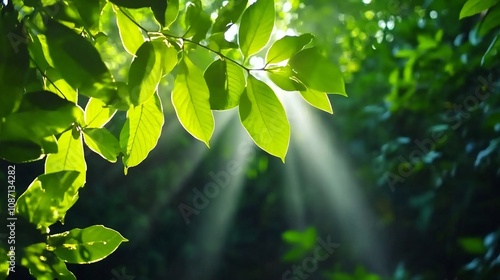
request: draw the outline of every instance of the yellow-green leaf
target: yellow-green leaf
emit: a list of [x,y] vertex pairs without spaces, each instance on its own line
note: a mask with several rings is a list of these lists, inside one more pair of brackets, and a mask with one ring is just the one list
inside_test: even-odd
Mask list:
[[329,113],[333,115],[333,111],[331,105],[331,104],[326,93],[313,90],[314,89],[308,89],[308,90],[300,92],[302,97],[312,106]]
[[251,137],[258,146],[270,154],[280,158],[284,162],[289,143],[290,135],[290,126],[284,109],[281,103],[271,88],[263,82],[258,80],[251,75],[249,75],[246,89],[241,97],[239,108],[240,119],[243,125]]
[[243,54],[246,58],[260,51],[268,42],[274,27],[275,15],[275,11],[274,0],[258,0],[245,10],[242,16],[239,31],[239,43]]
[[85,127],[92,128],[98,128],[102,127],[111,120],[111,119],[115,114],[117,110],[109,107],[100,100],[95,98],[91,98],[88,102],[85,109]]
[[84,140],[86,144],[91,150],[100,155],[105,159],[113,163],[116,162],[118,154],[120,153],[120,146],[118,141],[114,135],[109,132],[106,128],[87,128],[83,130]]
[[140,30],[136,24],[132,20],[134,19],[132,15],[128,12],[126,8],[120,8],[116,5],[112,5],[113,10],[116,16],[116,20],[121,40],[124,47],[127,52],[133,55],[135,55],[137,51],[144,41],[144,38]]
[[208,146],[214,129],[214,122],[213,115],[210,108],[210,95],[208,87],[203,77],[203,73],[185,56],[179,66],[179,71],[174,82],[174,88],[172,94],[172,102],[178,118],[183,127],[195,138],[203,142]]
[[74,133],[71,129],[61,134],[58,140],[58,152],[54,154],[49,154],[46,159],[45,166],[45,173],[52,173],[62,171],[76,171],[80,172],[79,176],[74,182],[74,186],[78,188],[84,186],[86,179],[86,172],[87,168],[84,155],[82,139],[79,133]]
[[120,146],[124,154],[123,157],[123,162],[125,169],[125,174],[127,173],[127,169],[137,165],[145,159],[149,153],[157,144],[164,122],[163,110],[159,96],[156,93],[154,96],[144,103],[139,106],[130,109],[127,114],[127,119],[120,133]]

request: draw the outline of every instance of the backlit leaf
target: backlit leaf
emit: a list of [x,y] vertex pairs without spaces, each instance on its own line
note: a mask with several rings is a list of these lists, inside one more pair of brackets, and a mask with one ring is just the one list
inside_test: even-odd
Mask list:
[[48,227],[59,221],[63,221],[67,211],[74,205],[78,198],[78,187],[74,184],[79,176],[79,172],[75,171],[59,171],[61,172],[49,173],[38,176],[29,186],[27,190],[18,198],[16,206],[16,212],[20,215],[24,217],[30,222],[34,224],[43,232],[47,232]]
[[130,92],[130,100],[136,107],[152,97],[157,88],[159,82],[162,76],[163,64],[161,51],[167,48],[164,43],[156,41],[148,41],[143,43],[138,50],[134,59],[131,65],[128,77],[128,84]]
[[242,14],[247,5],[248,1],[246,0],[235,0],[231,1],[228,1],[226,5],[219,10],[217,18],[214,23],[212,29],[212,33],[224,32],[228,30],[230,26],[236,23]]
[[192,38],[192,40],[198,42],[205,38],[206,34],[210,28],[212,24],[212,22],[209,15],[204,12],[201,1],[196,0],[188,3],[185,19],[185,23],[187,30],[183,37],[188,38]]
[[307,33],[299,36],[286,36],[274,42],[272,46],[269,49],[266,55],[266,64],[278,63],[284,60],[291,58],[295,54],[304,48],[313,39],[313,35]]
[[7,116],[2,124],[2,131],[0,138],[5,140],[24,139],[38,139],[60,133],[71,126],[72,123],[82,118],[81,110],[72,102],[62,99],[54,93],[46,91],[40,91],[25,94],[19,107],[16,113],[11,114]]
[[137,165],[144,160],[152,149],[156,146],[161,133],[162,127],[164,123],[163,109],[158,94],[154,94],[154,96],[144,103],[139,106],[130,109],[127,113],[127,119],[120,133],[120,146],[124,154],[123,157],[123,163],[125,167],[125,173],[127,173],[127,169]]
[[120,146],[118,141],[114,135],[109,132],[106,128],[87,128],[83,130],[84,140],[86,144],[91,150],[100,155],[105,159],[113,163],[116,162],[118,154],[120,153]]
[[174,86],[172,93],[172,102],[178,118],[183,127],[194,137],[209,146],[209,141],[212,135],[214,128],[214,121],[210,106],[210,95],[208,87],[203,77],[203,73],[185,56],[179,66],[179,70],[175,79]]
[[49,20],[47,24],[46,38],[51,58],[56,68],[64,79],[74,88],[79,89],[79,93],[91,97],[95,97],[100,99],[107,103],[117,98],[117,92],[113,77],[102,60],[98,52],[90,42],[76,33],[71,29],[53,20]]
[[88,102],[85,109],[85,127],[92,128],[98,128],[102,127],[111,120],[111,119],[115,114],[117,110],[108,107],[100,100],[95,98],[91,98]]
[[242,16],[239,31],[239,44],[244,56],[246,58],[260,51],[268,42],[274,27],[275,13],[274,0],[257,0],[256,2],[246,9]]
[[290,126],[284,109],[281,103],[271,88],[263,82],[258,80],[251,75],[249,75],[246,89],[241,97],[239,108],[240,119],[243,125],[251,137],[258,146],[270,154],[281,158],[283,162],[288,148],[290,136]]
[[68,130],[61,135],[58,140],[58,152],[54,154],[49,154],[46,159],[45,166],[45,173],[52,173],[62,171],[78,171],[79,173],[78,177],[74,182],[74,187],[82,187],[86,181],[86,173],[87,167],[84,156],[83,145],[81,136],[77,133],[77,138],[73,136],[72,130]]
[[52,235],[47,238],[47,242],[49,250],[53,250],[56,256],[67,263],[84,264],[94,263],[103,259],[115,251],[122,242],[127,242],[128,240],[122,236],[119,232],[101,225],[95,225],[82,229],[76,228],[66,232]]
[[329,113],[333,115],[333,111],[331,105],[331,104],[326,93],[313,90],[314,89],[309,89],[305,91],[301,91],[300,93],[304,99],[305,100],[311,105],[319,109]]
[[286,91],[299,91],[308,90],[305,86],[295,75],[290,66],[286,65],[288,66],[273,68],[266,72],[271,81],[277,85],[277,86]]
[[459,19],[475,15],[493,6],[500,1],[498,0],[468,0],[461,9]]
[[59,259],[53,252],[47,250],[47,244],[43,242],[41,243],[33,244],[24,248],[24,253],[21,259],[21,263],[24,267],[28,268],[31,275],[37,279],[44,280],[50,280],[54,279],[63,280],[76,280],[75,276],[66,266],[63,260]]
[[116,20],[121,40],[124,47],[127,52],[133,55],[135,55],[137,51],[144,41],[142,34],[138,26],[133,23],[132,19],[134,19],[132,15],[124,8],[120,8],[113,4],[113,10],[116,16]]
[[345,87],[343,77],[338,67],[327,59],[327,58],[320,54],[317,48],[308,48],[310,49],[305,49],[299,52],[290,59],[288,63],[296,74],[296,77],[305,85],[309,88],[319,91],[338,94],[346,96]]
[[212,110],[226,110],[238,106],[240,97],[246,85],[243,69],[234,63],[228,60],[216,60],[208,67],[204,74],[205,80],[210,92],[210,104]]

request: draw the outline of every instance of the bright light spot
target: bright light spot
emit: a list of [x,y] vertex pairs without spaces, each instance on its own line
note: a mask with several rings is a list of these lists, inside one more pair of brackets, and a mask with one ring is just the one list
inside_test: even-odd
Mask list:
[[438,13],[434,10],[433,10],[430,12],[430,16],[432,19],[436,19],[438,17]]
[[250,5],[254,4],[257,0],[250,0],[249,2],[249,6]]
[[288,1],[283,4],[283,9],[282,7],[283,12],[287,13],[288,12],[292,9],[292,4]]
[[385,29],[386,28],[386,24],[385,21],[381,20],[378,21],[378,25],[381,29]]
[[365,18],[369,20],[372,20],[374,18],[375,14],[373,11],[369,10],[368,12],[367,10],[364,14]]
[[257,68],[263,68],[265,65],[264,59],[260,57],[259,57],[254,56],[250,58],[250,61],[249,61],[252,66],[252,67]]
[[230,1],[223,1],[222,5],[223,7],[227,5],[229,2]]
[[226,40],[230,42],[233,42],[235,40],[236,36],[238,33],[238,26],[237,24],[233,24],[224,34],[225,41]]
[[392,34],[388,34],[385,36],[385,40],[388,42],[392,42],[394,40],[394,36]]
[[363,0],[362,2],[365,4],[370,4],[371,2],[371,0]]
[[210,16],[212,20],[214,20],[218,17],[218,13],[217,12],[213,12]]
[[390,30],[392,30],[395,26],[395,22],[393,20],[389,20],[386,24],[387,28]]

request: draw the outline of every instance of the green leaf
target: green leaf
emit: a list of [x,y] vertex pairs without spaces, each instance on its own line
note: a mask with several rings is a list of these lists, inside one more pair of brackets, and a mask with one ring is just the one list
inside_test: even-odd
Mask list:
[[285,60],[291,58],[295,54],[301,50],[308,44],[309,44],[314,37],[312,34],[307,33],[299,36],[286,36],[274,42],[272,46],[269,49],[266,55],[266,64],[278,63]]
[[49,66],[45,71],[45,77],[46,75],[45,84],[45,89],[54,93],[63,98],[76,104],[77,102],[77,93],[61,76],[57,70]]
[[86,178],[86,172],[87,168],[84,156],[82,139],[78,133],[76,138],[73,136],[74,132],[71,130],[62,133],[58,140],[58,153],[48,155],[45,164],[45,173],[52,173],[62,171],[77,171],[80,173],[78,177],[74,182],[74,187],[80,188],[85,184]]
[[177,0],[169,0],[167,4],[167,7],[165,13],[165,20],[164,25],[163,23],[164,28],[168,28],[177,18],[179,10],[179,1]]
[[146,102],[139,106],[130,109],[127,114],[127,119],[120,133],[120,146],[124,154],[123,161],[125,168],[125,174],[127,173],[127,169],[137,165],[144,160],[152,149],[156,146],[159,139],[164,121],[163,111],[160,99],[157,93],[151,98]]
[[27,219],[31,223],[37,226],[37,228],[43,232],[48,232],[48,227],[59,221],[63,222],[67,211],[74,205],[78,198],[78,187],[75,187],[75,183],[80,173],[76,171],[62,171],[54,173],[49,173],[38,176],[29,186],[27,190],[18,198],[16,205],[16,212]]
[[154,0],[151,8],[153,12],[154,16],[163,28],[168,28],[176,19],[178,15],[179,7],[179,0]]
[[210,107],[210,93],[207,84],[203,78],[203,74],[185,55],[179,66],[179,70],[174,82],[174,88],[171,96],[173,105],[179,120],[183,127],[195,138],[203,142],[208,146],[214,129],[214,119]]
[[220,32],[223,33],[228,30],[231,26],[237,22],[245,9],[247,5],[248,1],[246,0],[234,0],[232,1],[228,1],[226,5],[219,10],[217,18],[214,23],[212,29],[212,34]]
[[484,254],[486,250],[486,249],[481,238],[467,237],[465,238],[460,238],[458,241],[463,250],[468,253],[475,254]]
[[164,43],[156,41],[148,41],[143,43],[138,50],[134,59],[131,65],[128,77],[128,84],[130,92],[130,99],[133,105],[137,106],[143,103],[153,96],[153,95],[156,90],[162,76],[163,64],[161,49],[166,49],[166,45]]
[[67,263],[82,264],[87,264],[99,261],[105,258],[115,251],[122,242],[127,242],[128,240],[122,236],[119,232],[101,225],[95,225],[82,229],[76,228],[62,233],[51,235],[47,238],[47,242],[49,250],[53,250],[56,256]]
[[91,29],[98,23],[100,14],[100,0],[71,0],[71,4],[75,6],[84,25],[89,29]]
[[53,253],[47,250],[47,245],[44,243],[37,243],[24,248],[24,253],[21,259],[21,264],[27,268],[32,276],[39,280],[51,280],[55,279],[62,280],[76,280],[75,275],[67,269],[66,264]]
[[495,5],[500,0],[468,0],[461,9],[459,19],[475,15]]
[[121,40],[125,50],[132,55],[135,55],[137,51],[144,41],[144,38],[140,30],[136,24],[132,21],[133,17],[125,8],[120,8],[115,5],[112,5],[112,8],[116,16],[116,21],[118,28]]
[[239,44],[245,58],[246,58],[260,51],[268,42],[274,27],[275,13],[274,0],[257,0],[256,2],[246,9],[242,16],[239,31]]
[[118,154],[120,153],[120,145],[118,141],[114,135],[109,132],[106,128],[87,128],[83,130],[84,140],[86,144],[91,150],[100,155],[105,159],[113,163],[116,162]]
[[5,140],[26,139],[30,139],[34,140],[60,133],[71,126],[73,122],[79,120],[83,117],[79,108],[73,103],[62,99],[54,93],[46,91],[39,91],[25,94],[17,112],[9,115],[5,118],[1,128],[2,132],[0,138]]
[[101,99],[107,104],[118,98],[117,92],[113,77],[102,60],[98,52],[90,42],[67,27],[53,20],[49,20],[47,24],[46,38],[51,58],[56,68],[64,79],[75,89],[79,89],[79,93],[91,97],[95,97]]
[[271,81],[277,85],[277,86],[286,91],[303,91],[307,90],[306,86],[296,77],[290,66],[287,66],[270,69],[266,72]]
[[258,80],[251,75],[249,75],[246,89],[241,97],[239,109],[240,120],[247,131],[256,144],[265,151],[274,156],[281,158],[284,163],[289,143],[290,135],[290,126],[284,109],[281,103],[271,88],[263,82]]
[[310,89],[308,89],[308,90],[300,92],[303,98],[311,105],[319,109],[329,113],[333,115],[333,111],[331,105],[331,104],[326,93],[317,91]]
[[238,45],[237,44],[233,42],[229,42],[225,39],[223,31],[218,33],[212,33],[212,34],[209,39],[209,43],[208,47],[216,51],[220,51],[224,49],[237,49]]
[[21,163],[35,161],[43,158],[44,154],[43,148],[32,140],[24,139],[22,140],[0,140],[0,158],[12,162],[17,163]]
[[210,28],[212,24],[212,22],[209,15],[204,12],[203,9],[202,4],[200,0],[195,0],[188,3],[187,8],[185,19],[185,24],[187,28],[186,33],[182,36],[185,38],[192,38],[193,41],[198,42],[205,38],[206,34]]
[[129,8],[134,8],[134,9],[146,7],[151,7],[153,1],[157,1],[155,0],[110,0],[108,1],[119,6]]
[[500,21],[498,20],[500,17],[500,5],[495,5],[492,9],[488,10],[488,12],[481,23],[479,28],[479,32],[480,36],[485,36],[490,31],[496,27],[500,26]]
[[305,85],[309,88],[319,91],[338,94],[346,96],[345,87],[343,77],[338,67],[321,54],[316,47],[313,48],[305,49],[299,52],[290,59],[288,63],[296,74],[296,77]]
[[173,45],[169,44],[165,44],[165,47],[161,47],[159,48],[164,50],[160,51],[162,53],[163,65],[163,71],[162,75],[164,76],[170,73],[178,63],[178,52]]
[[238,106],[241,95],[246,85],[244,73],[242,68],[229,60],[216,60],[207,68],[204,74],[204,77],[210,92],[210,105],[212,110],[226,110]]
[[115,114],[117,110],[106,106],[101,100],[94,98],[90,98],[86,106],[85,111],[85,128],[101,128],[110,121]]
[[29,55],[27,47],[27,39],[17,34],[23,34],[23,25],[18,23],[14,18],[10,18],[2,14],[0,21],[0,93],[0,119],[15,111],[20,104],[24,90],[24,82],[29,66]]

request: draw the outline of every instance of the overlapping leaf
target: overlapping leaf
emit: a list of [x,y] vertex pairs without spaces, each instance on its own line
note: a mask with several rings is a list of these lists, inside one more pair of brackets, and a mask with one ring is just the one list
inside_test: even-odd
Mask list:
[[48,279],[69,280],[76,280],[75,275],[67,269],[66,264],[52,252],[47,250],[47,243],[36,243],[24,248],[24,253],[21,259],[21,264],[29,269],[30,274],[37,279],[50,280]]
[[241,95],[246,85],[244,73],[242,68],[233,62],[226,60],[216,60],[208,67],[204,74],[205,79],[210,93],[210,105],[212,110],[226,110],[238,106]]
[[266,55],[266,64],[278,63],[285,60],[291,58],[295,54],[304,48],[313,38],[312,34],[307,33],[299,36],[286,36],[274,42],[272,46],[269,49]]
[[93,151],[101,156],[105,159],[111,162],[115,163],[120,152],[120,146],[118,141],[114,135],[109,132],[106,128],[87,128],[83,130],[84,140],[87,146]]
[[113,4],[113,10],[116,16],[116,21],[122,43],[126,51],[131,54],[135,55],[137,51],[144,41],[144,39],[140,30],[137,25],[135,25],[133,21],[134,19],[132,15],[124,8],[120,8]]
[[162,42],[156,41],[148,41],[143,43],[138,50],[130,68],[128,79],[128,84],[130,92],[130,99],[133,105],[137,106],[143,103],[153,96],[161,79],[163,67],[162,52],[167,49],[166,45]]
[[42,232],[46,232],[49,226],[59,221],[63,221],[67,211],[74,205],[78,198],[78,187],[75,187],[75,182],[78,178],[80,172],[74,171],[59,171],[61,172],[49,173],[41,175],[34,180],[23,194],[18,198],[16,206],[16,212],[20,215],[24,217],[30,222],[37,226]]
[[102,60],[98,52],[89,41],[79,35],[69,28],[53,20],[48,20],[46,35],[50,56],[55,66],[59,71],[62,77],[74,88],[79,89],[79,93],[92,97],[98,98],[108,103],[118,98],[116,88],[113,77]]
[[58,153],[48,155],[45,164],[45,173],[52,173],[62,171],[78,171],[79,173],[78,177],[74,182],[74,187],[80,188],[85,184],[86,178],[86,172],[87,168],[84,156],[82,139],[79,132],[73,133],[73,130],[69,130],[60,135],[58,142]]
[[85,127],[90,128],[99,128],[103,127],[107,123],[108,123],[115,114],[117,110],[106,106],[103,102],[98,99],[94,98],[90,98],[86,106],[85,111]]
[[345,87],[342,74],[339,68],[320,53],[318,49],[316,47],[305,49],[299,52],[290,59],[288,64],[292,67],[292,70],[296,73],[296,77],[305,85],[309,88],[319,91],[338,94],[346,96]]

